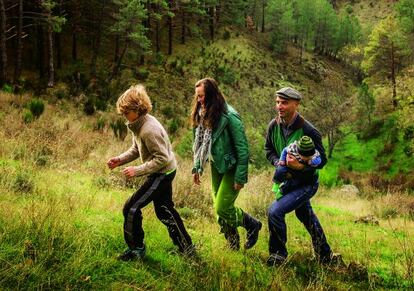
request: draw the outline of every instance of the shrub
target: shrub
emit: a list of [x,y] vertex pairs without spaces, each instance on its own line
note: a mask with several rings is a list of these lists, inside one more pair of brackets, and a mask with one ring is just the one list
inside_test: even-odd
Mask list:
[[94,129],[95,130],[100,132],[104,132],[103,131],[105,127],[106,123],[105,119],[101,116],[99,116],[95,124]]
[[23,120],[25,123],[29,123],[33,121],[34,119],[34,118],[33,114],[29,111],[25,111],[23,114]]
[[33,181],[30,176],[30,175],[24,172],[20,171],[21,172],[18,172],[14,179],[12,183],[12,189],[16,192],[27,193],[31,193],[34,189],[34,185]]
[[404,136],[403,136],[406,141],[414,139],[414,126],[412,125],[408,126],[408,127],[404,129]]
[[178,118],[173,118],[169,124],[168,129],[169,133],[173,134],[176,133],[179,128],[180,128],[181,124],[181,120]]
[[44,111],[44,106],[45,108],[43,101],[39,99],[32,99],[27,105],[27,107],[30,111],[35,119],[39,118],[40,116]]
[[84,106],[83,110],[86,115],[93,115],[95,112],[95,106],[94,102],[92,98],[88,98],[84,105]]
[[182,157],[191,157],[192,155],[192,147],[193,137],[192,130],[188,130],[180,139],[179,142],[175,148],[177,154]]
[[407,157],[411,157],[413,154],[413,150],[411,146],[410,145],[406,145],[403,150],[405,154]]
[[223,34],[223,39],[225,40],[229,40],[231,36],[231,35],[230,31],[226,30],[225,30]]
[[144,81],[149,77],[150,72],[145,68],[142,68],[142,67],[138,69],[137,74],[137,78]]
[[117,139],[124,140],[127,134],[127,128],[123,120],[124,119],[119,118],[110,122],[110,126],[114,134]]
[[12,86],[8,84],[4,84],[2,88],[2,91],[8,93],[13,93],[13,88]]
[[107,102],[104,100],[100,98],[96,98],[95,101],[95,106],[96,110],[105,111],[106,111],[107,107]]
[[34,154],[34,161],[36,166],[44,166],[49,162],[51,154],[53,153],[51,149],[45,146],[44,145],[41,149]]
[[230,68],[226,66],[219,66],[215,71],[215,75],[216,79],[217,79],[224,83],[224,84],[231,85],[237,82],[237,76],[235,71],[234,71]]
[[172,118],[174,115],[174,111],[172,106],[168,105],[164,107],[161,110],[162,114],[167,118]]

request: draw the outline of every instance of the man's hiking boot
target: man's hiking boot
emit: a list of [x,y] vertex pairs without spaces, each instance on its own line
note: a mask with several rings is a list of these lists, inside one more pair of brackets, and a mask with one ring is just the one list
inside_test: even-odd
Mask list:
[[253,247],[256,243],[258,239],[258,234],[262,227],[262,223],[258,220],[252,217],[248,214],[244,213],[243,221],[243,225],[246,230],[247,230],[247,234],[246,241],[244,247],[245,249],[249,249]]
[[286,258],[277,254],[273,253],[271,253],[268,258],[266,262],[269,267],[276,267],[281,265],[286,262]]
[[118,260],[126,261],[130,261],[138,259],[143,259],[146,253],[146,248],[144,243],[143,247],[139,248],[131,249],[128,248],[125,252],[117,257]]

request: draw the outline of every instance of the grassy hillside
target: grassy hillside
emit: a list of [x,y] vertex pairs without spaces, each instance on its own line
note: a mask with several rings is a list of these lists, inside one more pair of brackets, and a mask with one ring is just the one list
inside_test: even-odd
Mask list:
[[337,3],[338,10],[344,9],[348,6],[352,7],[352,14],[356,16],[361,24],[363,28],[363,33],[367,36],[371,32],[373,27],[382,19],[391,14],[395,13],[393,9],[394,5],[397,1],[391,0],[382,0],[378,1],[368,0],[338,0]]
[[[198,248],[199,259],[188,259],[178,255],[168,237],[167,231],[156,218],[150,205],[144,211],[144,228],[146,232],[147,256],[143,262],[122,263],[116,260],[116,255],[124,249],[122,233],[122,205],[141,179],[136,179],[135,186],[125,181],[118,170],[111,172],[105,166],[106,159],[129,147],[130,139],[118,141],[107,126],[102,131],[96,128],[96,117],[86,117],[68,101],[49,102],[40,118],[28,124],[23,122],[24,105],[30,97],[1,94],[0,137],[2,144],[0,151],[0,289],[163,289],[178,290],[279,289],[283,290],[298,289],[313,290],[336,289],[340,290],[378,288],[410,289],[414,287],[413,275],[414,261],[414,231],[413,212],[400,206],[411,198],[403,193],[390,197],[362,198],[340,189],[322,189],[313,202],[332,248],[343,255],[346,267],[321,267],[313,260],[309,235],[292,214],[287,216],[290,258],[287,264],[279,268],[266,267],[268,230],[265,222],[256,247],[246,252],[233,252],[226,249],[224,237],[220,234],[211,207],[209,176],[204,177],[201,188],[192,186],[189,161],[180,159],[178,175],[174,183],[175,202]],[[273,198],[269,191],[271,172],[264,170],[250,176],[250,181],[242,192],[237,204],[266,222],[266,210]],[[389,210],[392,205],[394,213]]]

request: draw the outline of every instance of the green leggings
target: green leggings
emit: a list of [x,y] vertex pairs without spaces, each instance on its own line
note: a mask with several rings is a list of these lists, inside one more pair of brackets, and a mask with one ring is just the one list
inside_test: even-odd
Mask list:
[[243,222],[243,209],[234,206],[235,201],[239,194],[239,190],[236,191],[233,187],[234,185],[234,181],[235,169],[231,170],[223,174],[218,173],[218,172],[212,163],[211,167],[212,177],[212,190],[214,206],[218,221],[221,226],[226,226],[223,224],[228,224],[229,226],[234,227],[242,226]]

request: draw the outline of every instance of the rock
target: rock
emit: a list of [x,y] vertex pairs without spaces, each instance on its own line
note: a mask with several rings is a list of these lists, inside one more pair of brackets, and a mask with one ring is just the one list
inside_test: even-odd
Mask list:
[[363,216],[355,220],[355,223],[363,223],[368,224],[379,225],[379,220],[373,215],[366,215],[368,216]]
[[342,198],[354,199],[357,198],[357,197],[359,193],[359,189],[355,186],[350,184],[346,184],[341,187],[339,191]]

